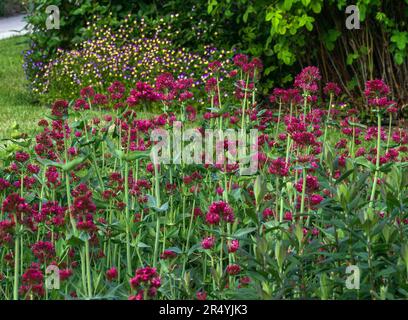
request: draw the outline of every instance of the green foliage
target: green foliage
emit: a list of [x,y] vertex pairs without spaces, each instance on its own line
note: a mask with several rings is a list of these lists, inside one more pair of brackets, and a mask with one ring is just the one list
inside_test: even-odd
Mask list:
[[164,73],[170,73],[176,77],[182,75],[194,79],[197,84],[205,82],[207,76],[211,76],[213,72],[207,71],[209,63],[215,60],[225,61],[222,69],[224,76],[231,69],[230,62],[231,52],[226,50],[217,50],[213,47],[205,46],[195,53],[184,47],[179,47],[172,41],[178,33],[172,22],[178,19],[171,19],[167,22],[159,20],[131,19],[127,17],[118,30],[109,27],[105,28],[97,28],[97,23],[89,25],[87,30],[91,31],[97,29],[94,37],[75,46],[74,50],[59,50],[55,59],[41,68],[41,72],[36,74],[32,82],[32,90],[43,102],[52,102],[58,98],[72,99],[78,95],[78,87],[92,86],[101,90],[105,90],[115,81],[120,81],[130,88],[134,87],[137,82],[153,82],[158,75]]
[[[406,21],[408,17],[407,1],[384,2],[377,0],[360,0],[356,3],[344,0],[281,0],[273,2],[262,0],[257,1],[239,0],[234,1],[224,0],[195,1],[191,0],[153,1],[119,0],[113,1],[79,0],[73,1],[51,0],[31,0],[32,8],[28,20],[35,28],[32,36],[34,52],[27,73],[32,80],[39,71],[36,62],[43,63],[54,58],[57,48],[69,49],[92,36],[100,26],[119,27],[124,17],[131,13],[133,18],[143,17],[148,20],[165,21],[174,20],[174,31],[172,40],[174,45],[197,50],[208,44],[214,45],[219,48],[229,49],[233,48],[261,58],[265,65],[262,82],[262,93],[269,93],[272,87],[286,85],[293,81],[292,75],[305,65],[319,65],[324,72],[323,80],[340,82],[349,97],[356,96],[363,102],[363,86],[366,81],[378,77],[383,77],[393,89],[395,97],[401,102],[406,101],[408,89],[404,84],[408,83],[408,71],[407,57],[408,33]],[[51,4],[59,5],[61,13],[61,30],[45,30],[45,7]],[[360,30],[347,30],[345,26],[347,5],[358,5],[362,25]],[[98,21],[93,32],[86,29],[86,21]]]
[[[234,35],[231,44],[238,46],[250,54],[262,57],[266,64],[265,74],[267,78],[266,89],[293,80],[287,75],[293,70],[292,66],[321,63],[330,63],[319,60],[320,56],[324,59],[340,46],[345,45],[344,41],[348,42],[348,32],[345,28],[345,21],[347,17],[345,10],[348,5],[355,4],[348,1],[298,0],[282,0],[271,3],[267,1],[253,1],[239,0],[235,1],[223,0],[217,1],[208,1],[208,12],[218,20],[228,20],[227,24],[233,25]],[[408,39],[406,21],[408,14],[406,3],[397,2],[384,4],[377,0],[363,0],[356,3],[360,11],[360,17],[364,28],[371,28],[370,32],[383,34],[381,41],[385,47],[387,43],[396,66],[406,64]],[[352,64],[359,65],[374,50],[372,42],[366,42],[363,37],[363,42],[351,52],[342,54],[346,60],[345,69]],[[318,42],[325,46],[327,53],[323,52],[319,47]],[[369,68],[373,68],[376,61],[370,63]],[[327,75],[328,80],[335,73]],[[378,74],[385,74],[378,69]],[[362,33],[356,29],[355,33]],[[364,74],[364,81],[368,79]]]

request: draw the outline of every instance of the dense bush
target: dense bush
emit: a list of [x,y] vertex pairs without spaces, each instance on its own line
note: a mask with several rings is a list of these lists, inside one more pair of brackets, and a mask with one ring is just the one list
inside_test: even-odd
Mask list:
[[[211,43],[217,37],[214,33],[216,26],[212,24],[205,8],[205,2],[198,2],[193,0],[179,1],[108,0],[70,0],[66,1],[60,0],[29,0],[30,10],[27,20],[34,28],[32,39],[38,50],[42,50],[47,56],[55,54],[58,48],[68,49],[92,35],[87,28],[87,22],[96,20],[100,26],[118,27],[124,19],[132,12],[132,18],[140,19],[141,18],[158,20],[162,19],[167,20],[173,14],[180,12],[176,28],[181,34],[176,37],[179,45],[183,46],[187,44],[194,46],[201,43]],[[55,5],[59,7],[60,11],[61,24],[59,30],[45,30],[47,16],[45,8],[50,5]],[[199,35],[195,32],[197,28],[201,30]]]
[[[275,85],[293,81],[291,74],[302,66],[315,63],[321,67],[323,77],[326,81],[336,79],[349,97],[354,97],[360,108],[364,107],[364,83],[368,80],[377,77],[384,78],[390,85],[395,99],[403,104],[407,104],[407,78],[408,70],[407,57],[408,33],[406,21],[408,16],[407,1],[385,1],[372,0],[356,1],[361,11],[362,29],[348,31],[345,27],[345,7],[351,3],[346,1],[300,0],[281,0],[273,4],[263,1],[181,1],[177,0],[169,1],[101,1],[83,0],[78,2],[57,0],[51,1],[33,0],[38,9],[28,19],[36,28],[32,38],[36,45],[34,61],[41,63],[53,57],[58,48],[72,48],[73,44],[80,42],[89,36],[85,30],[85,21],[94,16],[102,17],[100,25],[107,24],[116,27],[121,19],[130,12],[135,16],[154,19],[167,18],[171,14],[178,14],[178,19],[174,22],[175,30],[179,30],[179,35],[174,40],[175,45],[195,49],[207,44],[228,50],[235,47],[263,58],[265,65],[262,83],[263,92],[266,93]],[[46,16],[42,9],[45,3],[61,5],[63,23],[61,29],[49,32],[44,30]]]
[[[5,299],[69,299],[73,298],[140,299],[360,299],[387,299],[408,298],[408,133],[406,129],[381,126],[382,120],[392,119],[399,106],[390,99],[390,88],[381,80],[368,81],[365,86],[365,96],[377,121],[377,126],[367,127],[361,123],[357,109],[341,104],[339,86],[332,82],[325,85],[320,96],[320,70],[315,67],[307,67],[296,77],[292,88],[274,90],[267,105],[256,102],[262,62],[238,53],[233,60],[234,66],[227,81],[220,82],[219,72],[222,61],[213,61],[208,67],[215,75],[193,89],[194,81],[160,73],[154,81],[146,82],[142,79],[129,89],[121,82],[114,82],[105,92],[89,87],[79,88],[76,101],[57,100],[52,106],[50,116],[39,121],[40,132],[35,137],[10,141],[1,151],[0,201],[2,205],[0,215],[0,292]],[[246,135],[250,129],[259,129],[258,148],[247,157],[258,164],[257,175],[241,176],[239,165],[226,162],[236,153],[229,147],[238,140],[220,138],[216,144],[222,155],[220,163],[193,164],[172,162],[154,165],[149,156],[154,143],[150,136],[154,129],[181,130],[196,126],[197,133],[207,129],[233,129]],[[44,284],[44,272],[48,265],[58,266],[62,283],[60,290],[48,290]],[[346,268],[350,265],[359,266],[361,273],[360,290],[350,290],[345,286]],[[139,118],[138,113],[145,105],[161,107],[164,112],[149,119]],[[201,116],[191,105],[197,96],[204,96],[211,108]],[[181,156],[173,149],[173,162]],[[194,154],[201,159],[203,153],[194,149]]]
[[[208,10],[218,20],[226,20],[231,22],[231,28],[236,34],[230,38],[244,49],[255,55],[264,57],[266,68],[264,73],[274,75],[269,87],[274,84],[293,80],[287,72],[287,66],[295,66],[316,63],[322,68],[324,80],[336,79],[349,96],[364,96],[364,83],[375,77],[382,77],[390,83],[396,98],[401,102],[407,103],[408,99],[408,65],[407,61],[408,29],[406,22],[408,17],[408,1],[386,1],[370,0],[359,1],[287,0],[277,1],[275,5],[262,1],[215,1],[209,1]],[[346,5],[356,4],[359,8],[361,16],[361,30],[347,30],[345,25],[346,17]]]

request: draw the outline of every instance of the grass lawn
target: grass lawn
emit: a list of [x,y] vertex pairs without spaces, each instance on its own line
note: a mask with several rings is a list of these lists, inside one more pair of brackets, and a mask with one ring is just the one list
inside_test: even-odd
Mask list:
[[23,60],[22,51],[27,48],[27,37],[15,37],[7,39],[0,40],[0,139],[7,138],[11,135],[14,130],[13,127],[18,126],[22,132],[31,133],[35,130],[38,119],[46,113],[47,109],[33,103],[30,97],[30,95],[22,66]]

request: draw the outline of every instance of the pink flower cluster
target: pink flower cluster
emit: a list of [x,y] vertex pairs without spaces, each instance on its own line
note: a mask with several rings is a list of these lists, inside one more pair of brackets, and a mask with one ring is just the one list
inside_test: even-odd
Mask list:
[[137,294],[129,297],[129,300],[144,300],[145,297],[149,297],[154,298],[157,294],[157,290],[161,285],[161,281],[156,269],[148,266],[147,267],[138,269],[136,270],[135,277],[131,278],[129,283],[132,289],[137,291]]

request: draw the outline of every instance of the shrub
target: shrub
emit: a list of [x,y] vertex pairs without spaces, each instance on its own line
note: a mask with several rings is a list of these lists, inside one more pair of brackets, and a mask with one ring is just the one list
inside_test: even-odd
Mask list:
[[361,30],[347,30],[345,24],[347,16],[346,7],[352,3],[345,1],[301,0],[286,0],[278,1],[274,4],[262,1],[249,2],[245,0],[232,1],[224,0],[219,1],[211,0],[208,4],[208,11],[217,20],[226,20],[227,32],[232,32],[229,44],[238,45],[240,49],[263,58],[266,67],[264,72],[267,90],[279,83],[287,83],[293,80],[290,73],[303,65],[314,63],[318,64],[323,72],[324,81],[334,80],[341,84],[344,91],[351,97],[359,98],[360,108],[364,103],[364,83],[374,77],[383,77],[390,85],[400,103],[407,104],[408,87],[401,83],[408,84],[407,74],[408,30],[405,22],[408,18],[407,1],[389,2],[373,0],[355,1],[360,11]]

